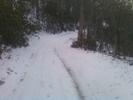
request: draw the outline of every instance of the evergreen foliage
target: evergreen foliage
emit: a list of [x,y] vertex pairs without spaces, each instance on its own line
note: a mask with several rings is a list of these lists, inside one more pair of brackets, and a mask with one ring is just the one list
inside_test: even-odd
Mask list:
[[9,46],[15,48],[17,47],[28,46],[28,39],[27,35],[31,34],[36,29],[34,23],[31,24],[29,20],[27,19],[28,9],[26,8],[26,4],[28,4],[24,1],[18,0],[20,1],[14,2],[11,0],[0,0],[0,53],[2,53],[5,48]]

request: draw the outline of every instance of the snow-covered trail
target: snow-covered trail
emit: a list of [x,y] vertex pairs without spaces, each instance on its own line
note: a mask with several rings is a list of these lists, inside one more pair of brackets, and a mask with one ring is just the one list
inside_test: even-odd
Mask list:
[[32,38],[30,42],[30,47],[26,48],[16,49],[11,53],[11,59],[6,59],[0,60],[0,81],[5,83],[0,85],[0,100],[117,100],[132,100],[133,95],[132,82],[133,76],[132,72],[133,68],[125,63],[119,61],[118,60],[119,64],[114,61],[110,60],[111,58],[100,54],[88,53],[81,50],[71,48],[70,45],[73,38],[76,38],[76,34],[74,32],[70,32],[62,34],[56,35],[52,35],[41,33],[38,38]]
[[[60,42],[61,34],[59,37],[53,36],[46,34],[46,36],[40,37],[39,43],[35,43],[33,47],[26,49],[24,53],[22,50],[22,54],[19,55],[16,52],[16,56],[18,55],[18,59],[17,57],[15,57],[6,62],[7,70],[8,70],[10,74],[7,73],[8,74],[6,78],[3,78],[3,79],[5,83],[0,88],[0,100],[78,100],[79,97],[72,81],[73,81],[65,69],[62,63],[58,57],[55,53],[55,49]],[[15,63],[19,64],[20,62],[22,68],[20,68],[19,72],[17,72],[18,70],[17,69],[15,73],[13,73],[15,69],[16,68]],[[10,64],[11,66],[13,62],[14,67],[10,67]],[[13,71],[10,73],[10,68]]]

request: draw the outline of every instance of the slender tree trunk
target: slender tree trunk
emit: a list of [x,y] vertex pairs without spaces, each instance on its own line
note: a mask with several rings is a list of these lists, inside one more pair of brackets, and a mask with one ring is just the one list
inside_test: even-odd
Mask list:
[[81,5],[80,14],[79,25],[78,36],[77,40],[78,38],[77,42],[79,47],[83,46],[82,45],[83,29],[84,19],[84,12],[83,8],[84,10],[83,5],[83,0],[81,0]]
[[39,0],[36,0],[36,17],[38,21],[39,19],[39,15],[40,17],[39,12],[40,12],[39,7]]
[[92,34],[91,31],[91,26],[92,14],[92,1],[90,1],[91,4],[89,10],[90,8],[90,12],[88,16],[88,22],[87,25],[88,23],[87,28],[87,38],[89,39]]
[[61,25],[61,31],[64,31],[64,27],[63,23],[64,19],[64,7],[63,0],[61,5],[62,5],[61,18],[62,16]]

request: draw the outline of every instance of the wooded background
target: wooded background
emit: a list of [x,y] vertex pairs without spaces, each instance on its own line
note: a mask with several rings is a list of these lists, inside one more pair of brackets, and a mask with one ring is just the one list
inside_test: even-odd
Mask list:
[[33,35],[35,33],[39,30],[43,30],[50,33],[54,34],[63,32],[64,31],[73,31],[77,29],[79,30],[78,32],[77,41],[73,41],[72,47],[80,47],[85,49],[85,50],[89,49],[90,50],[97,51],[111,55],[119,58],[123,57],[122,60],[126,57],[133,57],[133,7],[132,0],[0,0],[0,51],[1,53],[7,51],[8,51],[8,47],[13,47],[13,48],[25,46],[28,46],[28,39],[29,35]]

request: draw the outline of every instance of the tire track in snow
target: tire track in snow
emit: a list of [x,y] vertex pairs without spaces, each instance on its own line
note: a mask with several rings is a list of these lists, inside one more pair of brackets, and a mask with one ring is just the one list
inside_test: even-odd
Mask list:
[[82,90],[78,81],[76,77],[76,76],[71,68],[67,67],[66,62],[65,64],[65,60],[64,62],[62,58],[61,58],[56,50],[56,48],[54,48],[54,52],[57,57],[59,58],[67,72],[71,79],[72,79],[73,83],[75,86],[76,91],[80,99],[81,100],[85,100],[84,96],[82,92]]

